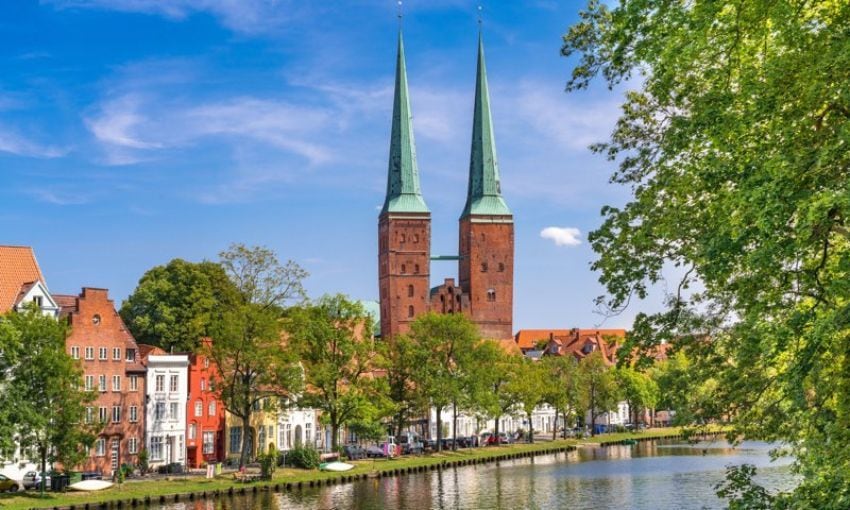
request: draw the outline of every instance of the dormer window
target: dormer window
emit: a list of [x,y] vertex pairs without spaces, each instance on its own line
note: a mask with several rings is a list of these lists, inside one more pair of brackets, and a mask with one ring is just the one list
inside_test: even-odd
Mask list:
[[40,308],[43,306],[43,297],[41,296],[34,296],[32,300],[35,305]]

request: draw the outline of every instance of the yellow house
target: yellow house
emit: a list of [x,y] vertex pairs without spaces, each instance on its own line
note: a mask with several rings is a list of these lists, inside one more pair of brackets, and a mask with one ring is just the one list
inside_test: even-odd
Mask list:
[[225,452],[228,459],[238,460],[241,453],[242,441],[248,441],[250,454],[248,460],[254,460],[257,456],[268,452],[271,446],[278,448],[275,440],[277,436],[278,418],[279,411],[277,406],[273,404],[270,398],[266,398],[256,405],[252,414],[248,431],[243,430],[242,418],[233,415],[229,412],[226,413]]

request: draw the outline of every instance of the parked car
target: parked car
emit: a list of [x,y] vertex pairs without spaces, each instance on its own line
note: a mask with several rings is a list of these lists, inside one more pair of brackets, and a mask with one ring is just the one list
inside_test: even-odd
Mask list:
[[0,492],[16,492],[22,488],[21,483],[15,480],[10,479],[4,475],[0,474]]
[[424,446],[419,436],[411,432],[403,432],[398,438],[399,445],[400,445],[402,454],[420,454],[423,452]]
[[[26,489],[39,488],[42,480],[42,474],[38,473],[34,471],[30,471],[25,474],[21,482],[25,490]],[[50,489],[51,479],[50,474],[44,474],[44,481],[46,488]]]
[[498,437],[490,433],[487,438],[486,444],[489,445],[506,444],[510,444],[514,442],[509,434],[503,432],[499,432]]
[[365,453],[368,458],[383,458],[387,456],[383,448],[374,445],[366,448]]
[[349,444],[344,446],[343,451],[346,457],[350,460],[357,460],[362,459],[366,457],[366,449],[358,445],[354,444]]

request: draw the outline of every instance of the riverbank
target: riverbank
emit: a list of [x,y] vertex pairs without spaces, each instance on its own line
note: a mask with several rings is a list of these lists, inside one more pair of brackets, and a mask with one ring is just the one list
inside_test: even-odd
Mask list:
[[652,429],[639,433],[606,434],[579,440],[573,439],[457,450],[421,456],[359,461],[353,462],[357,467],[345,473],[337,473],[288,469],[279,469],[270,481],[245,484],[235,482],[229,474],[209,480],[201,477],[190,477],[171,480],[135,481],[99,493],[49,493],[43,498],[36,492],[0,495],[0,508],[11,510],[22,510],[30,508],[61,508],[65,509],[102,508],[129,508],[142,506],[149,502],[191,501],[224,495],[266,491],[281,491],[351,482],[362,478],[394,476],[448,467],[468,465],[572,450],[584,445],[616,444],[631,440],[644,441],[682,436],[680,428]]

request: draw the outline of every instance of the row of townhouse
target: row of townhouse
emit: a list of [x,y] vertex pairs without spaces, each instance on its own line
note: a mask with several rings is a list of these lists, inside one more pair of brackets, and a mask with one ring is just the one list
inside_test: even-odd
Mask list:
[[[264,452],[274,443],[277,449],[288,449],[304,443],[320,447],[327,443],[319,432],[318,414],[310,409],[267,410],[259,408],[247,432],[225,409],[212,390],[211,381],[216,377],[215,366],[201,353],[167,353],[157,347],[137,343],[120,317],[106,289],[85,287],[76,295],[51,294],[31,247],[0,246],[0,315],[11,310],[21,311],[28,303],[35,303],[45,315],[68,321],[70,332],[65,344],[68,354],[79,362],[83,371],[83,388],[96,394],[94,399],[87,407],[84,420],[99,431],[88,456],[76,470],[100,472],[109,477],[121,464],[138,465],[142,450],[147,450],[148,464],[153,468],[167,464],[177,463],[193,468],[239,456],[243,441],[248,441],[252,457]],[[30,453],[18,449],[0,453],[0,473],[19,480],[26,471],[37,470]]]

